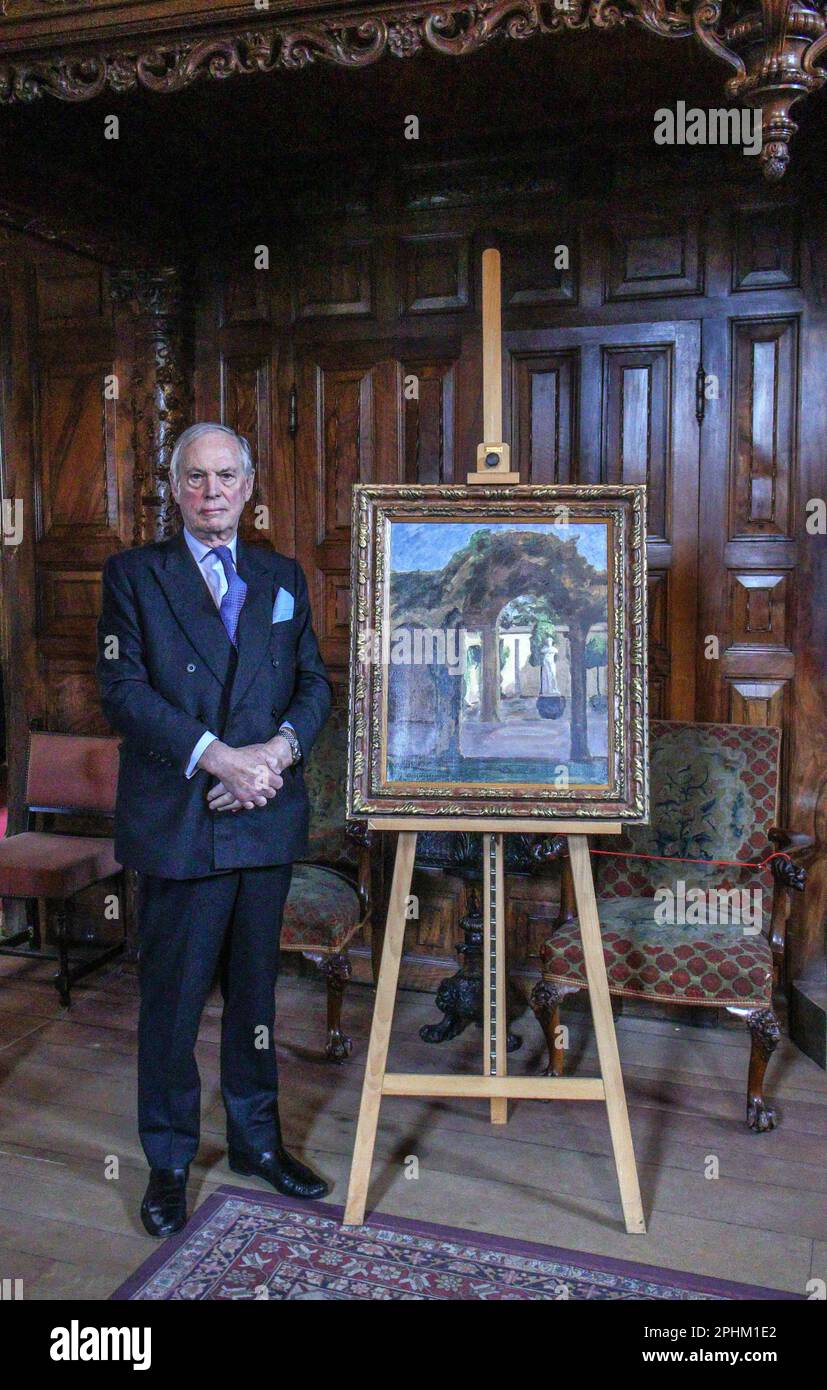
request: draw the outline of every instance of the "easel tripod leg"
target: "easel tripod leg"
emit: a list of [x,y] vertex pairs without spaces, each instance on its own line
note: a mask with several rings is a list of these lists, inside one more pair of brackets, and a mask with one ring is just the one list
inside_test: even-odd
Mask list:
[[587,839],[585,835],[568,836],[571,866],[581,934],[583,953],[611,1136],[626,1228],[628,1233],[645,1233],[645,1225],[607,978]]
[[404,937],[406,906],[411,884],[417,836],[415,832],[399,832],[383,949],[366,1064],[344,1221],[348,1225],[361,1225],[364,1217],[379,1115]]

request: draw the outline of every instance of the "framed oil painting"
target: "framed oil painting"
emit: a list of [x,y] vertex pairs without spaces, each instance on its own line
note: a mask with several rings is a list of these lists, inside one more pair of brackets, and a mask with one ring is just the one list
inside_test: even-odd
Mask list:
[[449,486],[359,485],[354,489],[348,815],[397,815],[431,817],[483,816],[640,821],[648,817],[646,668],[645,492],[642,486]]

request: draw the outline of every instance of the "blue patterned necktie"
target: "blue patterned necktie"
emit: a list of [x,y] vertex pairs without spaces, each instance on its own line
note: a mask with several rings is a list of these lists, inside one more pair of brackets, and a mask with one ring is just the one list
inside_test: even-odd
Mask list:
[[228,584],[228,588],[220,603],[220,616],[233,646],[237,645],[236,637],[239,619],[247,591],[247,586],[237,573],[229,547],[223,545],[213,548],[213,552],[221,561]]

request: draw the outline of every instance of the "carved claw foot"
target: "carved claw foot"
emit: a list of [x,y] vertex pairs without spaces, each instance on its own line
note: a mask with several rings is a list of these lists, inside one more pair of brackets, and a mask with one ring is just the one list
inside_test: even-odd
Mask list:
[[747,1126],[756,1133],[766,1132],[777,1126],[775,1111],[764,1101],[763,1090],[764,1077],[768,1063],[780,1039],[780,1027],[771,1009],[767,1008],[753,1011],[746,1019],[751,1037],[751,1047],[748,1082],[747,1113]]
[[460,1035],[468,1027],[468,1022],[446,1015],[440,1023],[422,1026],[419,1031],[420,1038],[427,1043],[438,1044],[452,1039]]
[[776,1127],[776,1117],[775,1110],[766,1103],[763,1098],[751,1097],[747,1106],[747,1124],[750,1129],[758,1133],[766,1132]]
[[353,1047],[352,1039],[339,1029],[330,1029],[328,1035],[328,1039],[325,1048],[325,1056],[328,1060],[338,1064],[342,1062],[351,1055]]
[[533,989],[530,998],[530,1005],[544,1034],[548,1050],[548,1061],[542,1075],[559,1077],[563,1075],[563,1051],[560,1044],[559,1021],[560,991],[554,983],[546,980],[539,980]]
[[441,982],[436,995],[436,1007],[445,1015],[440,1023],[422,1026],[419,1031],[420,1038],[425,1042],[437,1044],[450,1040],[460,1035],[474,1019],[474,1007],[473,990],[469,986],[469,979],[460,973]]

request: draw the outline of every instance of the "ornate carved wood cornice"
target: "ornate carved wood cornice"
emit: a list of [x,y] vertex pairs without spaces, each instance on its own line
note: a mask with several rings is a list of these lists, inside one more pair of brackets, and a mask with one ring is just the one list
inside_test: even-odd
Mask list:
[[[535,35],[596,28],[613,30],[630,22],[665,38],[693,38],[734,70],[724,87],[728,99],[762,110],[764,172],[771,179],[782,177],[789,159],[788,143],[797,128],[789,113],[794,103],[827,81],[827,0],[449,0],[445,4],[351,7],[320,17],[305,8],[290,14],[288,6],[281,4],[279,17],[246,28],[206,31],[202,11],[189,19],[198,29],[165,37],[155,33],[118,41],[99,39],[68,51],[43,50],[30,55],[19,53],[0,61],[0,102],[29,101],[48,93],[69,103],[91,99],[108,89],[122,94],[141,86],[153,92],[175,92],[203,78],[222,80],[236,75],[298,70],[318,60],[356,69],[374,63],[386,54],[407,59],[425,49],[460,57],[498,38],[525,40]],[[133,30],[138,12],[127,4],[120,13],[130,13]]]

